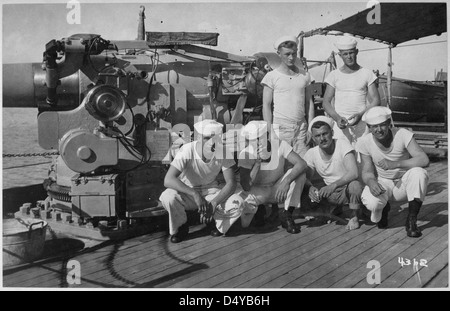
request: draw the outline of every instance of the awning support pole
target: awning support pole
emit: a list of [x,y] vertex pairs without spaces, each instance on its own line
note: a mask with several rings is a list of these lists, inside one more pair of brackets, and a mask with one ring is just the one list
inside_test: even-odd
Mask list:
[[298,50],[299,58],[303,65],[304,69],[308,71],[307,63],[305,62],[304,57],[304,34],[305,33],[301,32],[298,38],[299,38],[299,45]]
[[392,64],[393,66],[392,59],[392,49],[393,45],[391,43],[389,46],[388,55],[388,59],[387,78],[387,106],[388,108],[391,106],[392,92],[391,94],[392,80]]

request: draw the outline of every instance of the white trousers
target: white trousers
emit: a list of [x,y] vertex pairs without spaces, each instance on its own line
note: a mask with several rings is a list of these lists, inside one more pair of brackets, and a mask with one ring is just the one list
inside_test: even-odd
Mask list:
[[368,186],[365,187],[362,193],[361,198],[362,203],[366,206],[368,210],[372,211],[372,215],[376,215],[376,217],[370,220],[377,223],[381,217],[380,211],[386,206],[387,202],[391,200],[398,202],[407,200],[408,202],[418,198],[423,202],[427,192],[428,181],[429,179],[428,173],[425,169],[418,167],[410,169],[403,175],[401,179],[395,180],[386,179],[382,178],[378,178],[378,183],[381,184],[386,191],[377,197],[373,196]]
[[[180,226],[187,222],[187,217],[186,210],[197,210],[198,207],[192,197],[183,193],[181,193],[175,190],[168,188],[163,192],[159,198],[164,208],[168,211],[169,217],[169,232],[171,235],[175,234]],[[209,202],[214,199],[220,191],[220,188],[210,188],[206,189],[196,189],[202,197],[203,196]]]
[[[250,204],[258,206],[262,204],[277,203],[275,196],[277,190],[279,185],[290,173],[293,169],[289,169],[282,177],[278,179],[276,183],[272,184],[258,184],[252,185],[248,196],[245,201]],[[302,173],[295,180],[291,182],[287,196],[284,202],[284,207],[286,210],[291,206],[298,208],[301,206],[301,195],[305,184],[306,178],[306,174]]]
[[287,142],[291,146],[292,146],[294,151],[303,158],[309,148],[306,144],[307,132],[307,123],[305,119],[297,122],[293,122],[289,120],[283,119],[274,118],[273,124],[279,124],[279,133],[278,138]]

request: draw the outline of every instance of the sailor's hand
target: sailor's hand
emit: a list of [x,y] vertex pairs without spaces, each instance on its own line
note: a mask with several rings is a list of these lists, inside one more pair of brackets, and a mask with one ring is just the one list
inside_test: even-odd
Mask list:
[[309,189],[309,197],[312,202],[314,202],[319,203],[320,201],[319,193],[318,189],[312,186]]
[[212,222],[213,220],[213,216],[215,211],[215,207],[217,206],[213,206],[212,202],[208,202],[206,206],[206,210],[205,211],[200,213],[200,222],[206,224],[208,224]]
[[377,197],[384,193],[386,190],[384,187],[375,180],[370,180],[372,181],[369,181],[367,185],[368,185],[370,191],[373,196]]
[[378,166],[385,170],[389,170],[397,168],[396,167],[396,163],[395,161],[391,161],[386,159],[383,159],[377,163]]
[[195,192],[194,196],[193,197],[194,201],[196,204],[198,208],[198,212],[200,213],[204,213],[206,211],[208,203],[205,198],[201,196],[198,192]]
[[348,124],[348,120],[346,118],[342,117],[341,117],[337,120],[337,124],[340,129],[344,129],[346,128]]
[[334,193],[337,187],[334,183],[331,184],[321,188],[319,191],[319,196],[322,200],[322,198],[327,198],[333,193]]
[[358,113],[356,113],[352,115],[347,119],[348,121],[348,126],[352,126],[358,124],[360,121],[362,117],[362,115]]
[[284,180],[283,180],[278,187],[275,196],[275,198],[278,203],[281,203],[285,201],[290,187],[290,184]]

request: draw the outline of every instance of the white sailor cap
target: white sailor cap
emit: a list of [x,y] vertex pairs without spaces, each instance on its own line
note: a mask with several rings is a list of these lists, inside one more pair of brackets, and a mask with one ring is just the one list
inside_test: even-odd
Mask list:
[[357,44],[357,42],[355,38],[354,37],[346,36],[341,36],[334,45],[340,50],[350,50],[356,48]]
[[323,122],[327,123],[330,127],[332,130],[334,125],[334,120],[326,116],[320,115],[322,116],[318,116],[312,119],[308,126],[308,131],[310,132],[312,131],[312,127],[314,124],[315,123],[320,121]]
[[267,122],[262,120],[258,121],[257,120],[253,120],[246,124],[241,130],[241,136],[242,136],[249,140],[255,140],[258,138],[262,137],[267,134],[268,128]]
[[392,111],[388,108],[383,106],[375,106],[366,111],[362,117],[362,121],[369,125],[376,125],[382,123],[391,118]]
[[285,35],[277,39],[274,43],[274,49],[277,50],[278,50],[279,46],[284,42],[293,42],[297,44],[298,46],[298,40],[296,36]]
[[200,134],[204,136],[211,136],[213,133],[217,135],[218,134],[222,134],[222,130],[223,126],[222,124],[214,120],[210,119],[205,119],[203,120],[198,122],[194,124],[194,129]]

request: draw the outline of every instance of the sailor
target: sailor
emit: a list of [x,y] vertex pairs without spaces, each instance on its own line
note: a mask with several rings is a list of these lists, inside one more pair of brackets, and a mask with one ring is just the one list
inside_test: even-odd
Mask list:
[[[335,44],[343,61],[343,66],[333,71],[326,77],[325,82],[327,85],[322,104],[325,111],[336,122],[334,128],[335,137],[346,137],[353,146],[360,137],[367,133],[366,125],[361,120],[363,113],[372,107],[380,105],[380,99],[376,83],[377,77],[372,71],[360,66],[357,62],[358,49],[356,48],[357,42],[353,37],[347,36],[341,36]],[[334,98],[334,106],[331,104]]]
[[[282,226],[292,235],[300,232],[293,219],[292,213],[296,208],[300,208],[300,198],[306,178],[306,163],[293,149],[289,144],[274,137],[268,143],[268,127],[266,121],[250,121],[241,131],[241,135],[245,138],[246,146],[239,154],[238,165],[240,169],[240,184],[243,190],[240,194],[242,200],[234,196],[230,198],[226,205],[233,205],[233,200],[240,206],[241,212],[228,218],[225,211],[218,209],[215,215],[217,229],[224,234],[238,217],[242,217],[241,222],[243,227],[248,226],[256,212],[263,217],[266,213],[264,204],[275,203],[277,208],[271,211],[278,214],[278,203],[282,203],[284,207],[282,218]],[[284,170],[287,161],[294,166],[286,171]]]
[[[283,36],[274,42],[274,47],[281,60],[279,67],[267,73],[261,82],[264,87],[263,92],[263,118],[268,124],[269,129],[272,129],[272,124],[277,124],[279,127],[279,139],[286,141],[291,145],[296,153],[303,157],[308,149],[306,144],[307,138],[307,117],[310,121],[314,116],[314,105],[310,91],[307,87],[311,82],[311,75],[301,67],[296,66],[298,38],[294,36]],[[272,111],[272,101],[273,103],[273,114]]]
[[[331,118],[324,116],[316,116],[310,123],[308,129],[316,146],[308,150],[304,158],[308,165],[306,185],[303,194],[302,204],[309,204],[318,208],[317,204],[334,205],[338,208],[348,204],[352,212],[352,216],[347,225],[347,230],[353,230],[360,227],[359,222],[361,207],[361,194],[363,187],[362,183],[357,180],[358,176],[358,170],[356,160],[355,150],[345,138],[333,139],[333,128],[334,122]],[[326,186],[319,188],[311,184],[311,179],[316,171],[324,181]]]
[[417,217],[427,192],[428,174],[424,168],[430,163],[428,157],[413,137],[413,133],[406,129],[393,127],[391,121],[391,110],[386,107],[372,107],[363,115],[362,120],[367,123],[370,133],[360,138],[355,149],[361,154],[362,164],[362,178],[366,185],[362,194],[362,202],[371,212],[371,221],[377,223],[379,228],[386,228],[388,224],[388,213],[390,209],[389,201],[402,201],[407,200],[409,209],[405,226],[408,237],[421,237],[421,232],[417,225]]
[[[187,237],[189,230],[187,219],[186,210],[198,210],[203,215],[205,220],[215,224],[211,219],[216,207],[224,203],[229,196],[234,193],[236,186],[233,167],[235,163],[234,159],[227,159],[215,152],[221,142],[220,137],[223,125],[213,120],[207,119],[194,124],[194,128],[198,135],[197,140],[183,145],[172,162],[164,180],[164,185],[167,189],[160,195],[160,201],[169,214],[169,231],[171,235],[171,242],[176,243],[180,242]],[[224,187],[220,189],[216,178],[222,170],[225,183]]]

